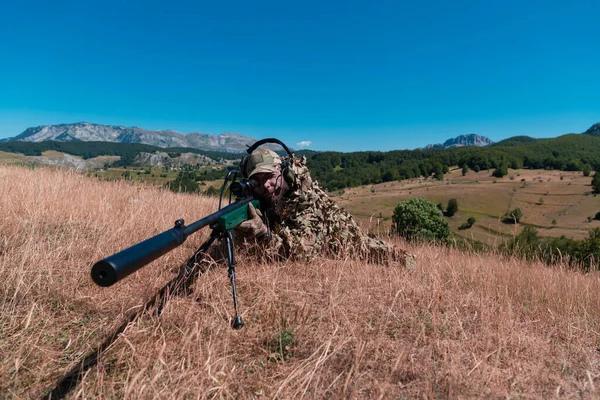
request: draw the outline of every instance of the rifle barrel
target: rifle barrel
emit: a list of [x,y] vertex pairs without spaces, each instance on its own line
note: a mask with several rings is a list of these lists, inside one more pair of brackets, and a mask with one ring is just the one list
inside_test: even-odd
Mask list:
[[222,216],[243,206],[251,201],[253,197],[246,197],[235,202],[187,226],[177,225],[173,228],[123,250],[104,259],[94,264],[91,271],[91,276],[93,280],[97,285],[105,287],[110,286],[177,247],[183,243],[187,237],[206,226],[215,224]]

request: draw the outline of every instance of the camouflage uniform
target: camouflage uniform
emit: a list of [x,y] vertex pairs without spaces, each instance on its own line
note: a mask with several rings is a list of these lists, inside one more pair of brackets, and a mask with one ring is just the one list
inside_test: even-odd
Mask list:
[[338,259],[351,258],[383,264],[398,263],[409,268],[414,268],[416,260],[414,256],[381,240],[369,237],[361,231],[358,225],[350,214],[331,200],[317,182],[312,180],[306,164],[306,157],[292,158],[290,162],[296,177],[296,187],[284,200],[284,205],[279,222],[268,221],[271,229],[271,239],[268,247],[270,252],[295,260],[309,261],[319,254]]

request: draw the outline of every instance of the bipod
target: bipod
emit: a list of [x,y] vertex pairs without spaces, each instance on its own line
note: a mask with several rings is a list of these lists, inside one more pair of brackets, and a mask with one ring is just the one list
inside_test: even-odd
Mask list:
[[239,329],[243,327],[243,322],[238,312],[238,305],[236,284],[235,267],[234,244],[233,234],[232,230],[227,230],[229,231],[224,232],[228,263],[228,276],[231,282],[234,306],[235,316],[234,320],[232,324],[233,329]]
[[[224,242],[227,257],[228,269],[228,277],[231,281],[235,315],[232,324],[232,329],[241,329],[244,325],[242,319],[238,311],[238,304],[235,269],[235,257],[234,234],[233,230],[221,230],[218,226],[214,226],[210,236],[188,260],[181,268],[179,276],[175,280],[174,284],[170,288],[170,293],[183,294],[181,293],[189,294],[191,285],[194,283],[196,278],[205,271],[197,267],[201,258],[212,244],[216,238]],[[157,313],[160,314],[164,301],[164,296],[157,308]]]

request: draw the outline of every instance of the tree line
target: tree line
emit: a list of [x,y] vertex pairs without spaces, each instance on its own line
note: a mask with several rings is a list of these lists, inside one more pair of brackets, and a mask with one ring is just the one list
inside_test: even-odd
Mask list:
[[23,154],[27,156],[41,156],[44,151],[52,150],[69,154],[87,159],[94,158],[100,156],[121,156],[120,166],[129,166],[133,165],[133,161],[138,154],[144,152],[150,153],[161,152],[166,152],[172,157],[177,157],[184,153],[191,153],[203,155],[216,160],[222,159],[227,160],[233,160],[240,159],[243,154],[237,153],[211,151],[189,148],[174,147],[164,148],[138,143],[92,142],[94,141],[86,142],[81,141],[75,142],[69,142],[49,141],[39,142],[9,141],[0,143],[0,151]]
[[307,163],[313,175],[326,189],[333,191],[349,187],[422,177],[434,177],[441,180],[452,166],[458,166],[463,169],[463,174],[470,170],[477,172],[491,169],[498,170],[497,176],[501,177],[507,173],[508,168],[514,169],[525,168],[588,172],[600,169],[600,137],[586,134],[570,134],[552,139],[536,139],[524,137],[511,138],[488,147],[464,147],[447,149],[405,150],[382,152],[373,151],[348,153],[334,152],[315,153],[307,157]]

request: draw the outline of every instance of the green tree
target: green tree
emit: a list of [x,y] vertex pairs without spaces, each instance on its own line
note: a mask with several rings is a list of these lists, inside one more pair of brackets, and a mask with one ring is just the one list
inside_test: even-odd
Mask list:
[[433,172],[437,180],[443,181],[444,173],[444,166],[439,162],[435,162],[433,168]]
[[583,167],[582,172],[583,170],[583,176],[589,176],[591,172],[591,166],[588,164],[584,164]]
[[592,190],[594,194],[596,194],[600,193],[600,174],[597,170],[592,179]]
[[400,202],[396,207],[392,219],[395,230],[399,235],[411,240],[446,241],[450,234],[450,229],[441,212],[434,203],[422,198],[413,198],[409,200]]
[[451,198],[448,202],[446,210],[446,216],[451,217],[458,211],[458,203],[456,199],[455,198]]
[[512,224],[519,223],[519,222],[523,216],[523,214],[520,208],[514,208],[516,209],[510,211],[504,215],[503,220],[504,223]]
[[469,169],[466,163],[464,165],[463,163],[462,170],[462,176],[465,176],[469,170]]
[[168,182],[167,186],[170,190],[174,192],[191,193],[199,193],[199,186],[194,180],[186,178],[178,178]]
[[501,178],[505,176],[508,172],[507,166],[501,165],[499,167],[495,169],[492,175],[495,177]]

